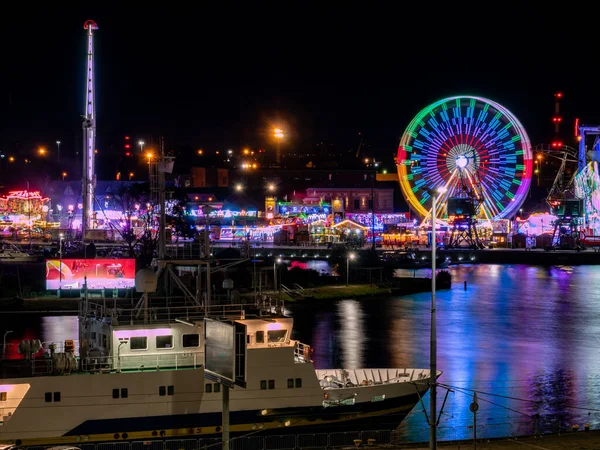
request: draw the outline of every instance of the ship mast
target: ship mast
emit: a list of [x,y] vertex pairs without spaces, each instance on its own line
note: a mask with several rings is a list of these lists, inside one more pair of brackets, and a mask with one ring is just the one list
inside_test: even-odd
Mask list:
[[82,240],[85,241],[86,230],[93,228],[93,222],[95,179],[95,155],[96,123],[95,100],[93,31],[98,29],[97,25],[93,20],[89,20],[84,23],[84,28],[87,32],[88,41],[87,48],[86,94],[85,114],[82,122],[83,136],[83,165],[82,188]]

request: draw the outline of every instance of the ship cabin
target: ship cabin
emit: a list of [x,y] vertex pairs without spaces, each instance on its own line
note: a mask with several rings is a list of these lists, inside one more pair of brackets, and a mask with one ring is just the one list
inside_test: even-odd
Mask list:
[[[134,371],[194,368],[204,365],[204,318],[176,318],[171,320],[154,323],[136,323],[127,325],[114,323],[104,330],[92,331],[104,325],[100,323],[87,327],[86,336],[80,336],[80,341],[92,343],[95,350],[81,352],[81,369],[87,372]],[[247,332],[246,345],[248,350],[255,348],[288,347],[296,347],[295,355],[301,359],[309,358],[309,347],[299,342],[291,341],[293,322],[292,318],[270,316],[251,318],[241,316],[225,318],[244,324]],[[108,337],[102,340],[97,337],[104,334]]]

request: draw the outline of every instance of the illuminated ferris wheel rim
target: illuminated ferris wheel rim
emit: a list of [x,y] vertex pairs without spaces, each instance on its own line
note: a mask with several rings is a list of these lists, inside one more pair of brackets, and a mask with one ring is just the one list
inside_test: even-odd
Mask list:
[[[486,179],[480,183],[484,190],[489,192],[490,197],[484,201],[484,214],[489,219],[499,219],[509,217],[517,212],[525,200],[530,185],[532,172],[532,152],[529,138],[522,124],[507,108],[488,98],[469,95],[458,95],[438,100],[422,109],[409,124],[401,138],[398,150],[398,171],[401,188],[412,209],[425,219],[429,215],[430,192],[439,187],[449,187],[449,172],[469,179],[470,184],[475,184],[472,178],[473,174],[477,175],[482,164],[487,164]],[[494,180],[488,169],[492,160],[494,165],[506,165],[499,170],[494,168],[500,180]],[[417,182],[413,181],[418,172],[412,168],[415,162],[420,170],[435,172],[431,174],[424,173]],[[440,169],[439,155],[442,151],[442,145],[447,159]],[[456,194],[456,189],[448,189],[446,197]],[[461,142],[453,142],[447,135],[461,138]],[[502,191],[505,185],[512,182],[517,185]],[[421,148],[412,148],[414,143],[419,143]],[[462,138],[468,138],[471,142],[463,143]],[[428,155],[431,146],[433,155]],[[503,185],[502,189],[498,188],[499,182]],[[417,191],[422,197],[417,199]],[[493,117],[487,112],[496,113]],[[512,139],[503,142],[508,136]],[[475,146],[469,144],[477,142]]]

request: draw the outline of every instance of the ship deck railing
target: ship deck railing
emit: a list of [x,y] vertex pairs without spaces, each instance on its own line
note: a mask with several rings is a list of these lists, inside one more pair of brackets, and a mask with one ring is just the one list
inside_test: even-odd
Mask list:
[[146,355],[127,355],[96,357],[85,357],[80,359],[81,367],[81,371],[92,373],[104,373],[134,371],[146,371],[190,369],[194,369],[202,367],[203,358],[199,352],[179,352],[177,353]]
[[198,304],[187,301],[182,297],[153,297],[146,308],[142,307],[132,308],[108,299],[100,303],[95,301],[80,302],[79,313],[80,317],[110,318],[113,325],[124,324],[172,323],[183,320],[190,322],[198,321],[208,318],[226,320],[238,320],[257,317],[282,316],[284,311],[284,301],[262,294],[247,302],[235,303],[223,301],[213,302],[209,304]]
[[366,368],[364,369],[336,369],[316,370],[316,374],[322,388],[325,389],[337,389],[346,387],[365,386],[404,382],[415,382],[428,378],[430,373],[428,369],[414,369],[408,368],[402,369],[374,368],[372,369]]

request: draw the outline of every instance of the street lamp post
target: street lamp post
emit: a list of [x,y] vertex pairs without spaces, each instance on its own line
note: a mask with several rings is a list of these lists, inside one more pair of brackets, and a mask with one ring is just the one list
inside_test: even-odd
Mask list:
[[430,340],[430,425],[430,450],[435,450],[437,447],[437,398],[437,341],[436,318],[436,249],[437,245],[436,238],[436,205],[438,195],[443,194],[446,190],[443,186],[430,192],[432,199],[431,221],[432,229],[432,235],[431,240],[432,248],[431,252],[432,266],[431,293],[431,317]]
[[63,248],[64,234],[60,232],[59,239],[59,297],[60,295],[60,291],[62,287],[62,264]]
[[60,162],[60,147],[61,141],[59,140],[56,141],[57,147],[57,162]]
[[14,331],[10,330],[4,333],[3,340],[3,346],[2,355],[2,359],[5,359],[6,353],[6,336]]
[[277,277],[277,264],[280,263],[281,263],[281,258],[277,258],[274,262],[273,266],[274,284],[274,292],[276,292],[278,288]]
[[141,139],[138,143],[140,147],[140,153],[143,153],[143,148],[145,144],[146,143],[142,140]]
[[284,136],[284,133],[282,129],[277,128],[275,129],[274,130],[274,135],[276,139],[277,143],[276,158],[276,163],[279,167],[281,161],[281,157],[280,146],[281,140]]
[[347,257],[347,269],[346,286],[350,285],[349,284],[349,274],[350,260],[352,260],[355,258],[355,254],[354,253],[350,253]]

